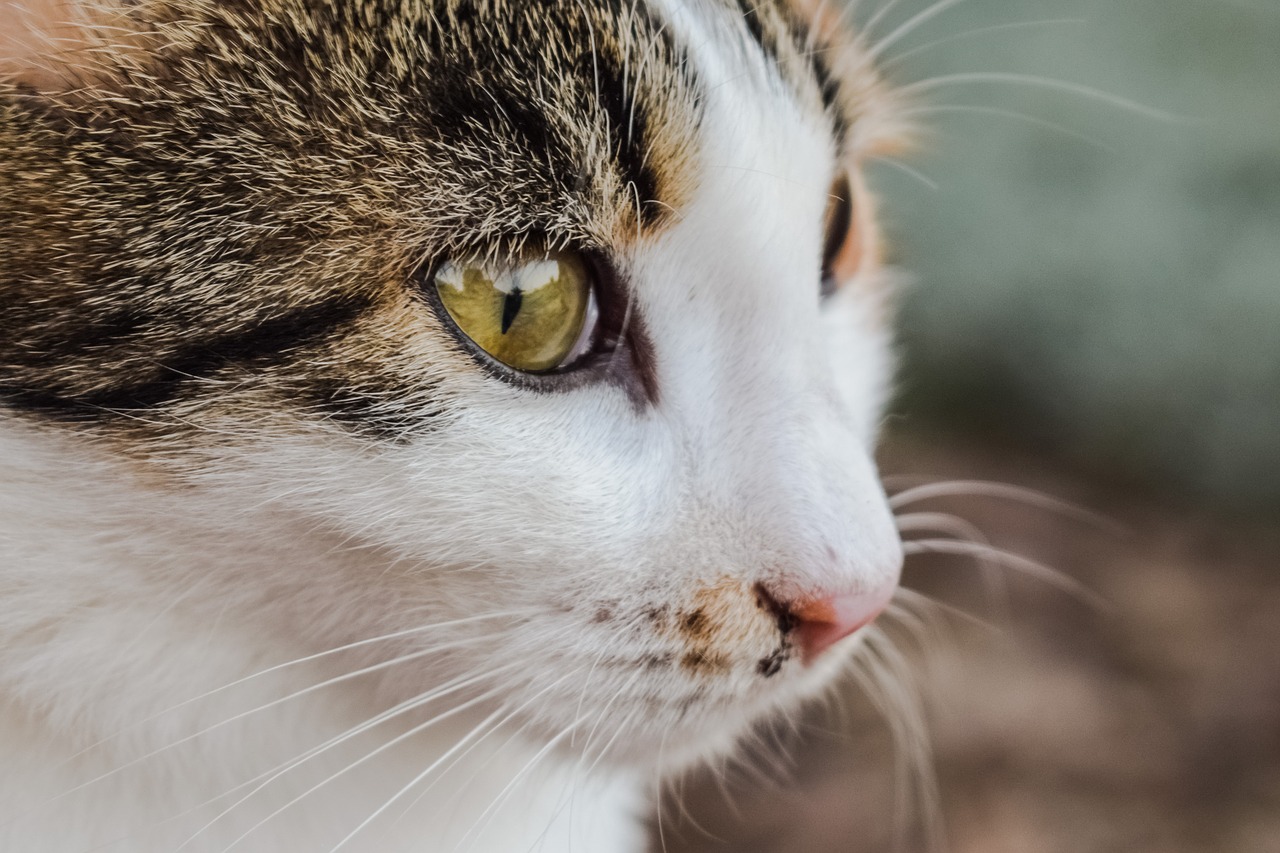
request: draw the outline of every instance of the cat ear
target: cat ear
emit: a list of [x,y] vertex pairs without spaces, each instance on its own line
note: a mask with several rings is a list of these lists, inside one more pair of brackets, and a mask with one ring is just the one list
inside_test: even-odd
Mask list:
[[867,62],[866,51],[873,50],[855,30],[850,14],[851,4],[838,0],[786,0],[794,13],[805,22],[815,51],[821,51],[832,73],[842,81],[843,98],[848,98],[847,113],[858,117],[849,148],[859,160],[871,157],[894,157],[912,149],[915,135],[913,127],[900,116],[900,101],[894,95],[894,91],[880,76],[873,62]]
[[831,44],[848,28],[845,16],[849,14],[845,3],[834,0],[788,0],[789,4],[799,18],[805,22],[816,44]]
[[103,64],[98,50],[115,48],[127,49],[127,43],[138,34],[128,14],[134,4],[129,0],[0,0],[0,77],[41,91],[70,88],[100,76]]

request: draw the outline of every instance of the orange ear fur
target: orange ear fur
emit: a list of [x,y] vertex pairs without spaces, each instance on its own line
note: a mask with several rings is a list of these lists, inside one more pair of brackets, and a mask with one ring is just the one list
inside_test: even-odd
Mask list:
[[70,87],[93,75],[89,70],[100,65],[90,55],[93,49],[108,45],[124,47],[133,34],[125,25],[124,4],[118,0],[0,0],[0,77],[42,90]]

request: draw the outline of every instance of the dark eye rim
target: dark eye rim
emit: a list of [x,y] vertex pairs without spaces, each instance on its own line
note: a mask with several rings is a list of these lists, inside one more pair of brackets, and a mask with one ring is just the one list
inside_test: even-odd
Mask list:
[[463,352],[467,353],[488,376],[519,388],[537,392],[565,392],[604,382],[621,385],[636,402],[656,402],[656,384],[653,379],[653,349],[644,321],[618,268],[603,251],[569,247],[583,262],[596,300],[598,319],[588,351],[570,364],[544,371],[521,371],[494,358],[461,329],[445,307],[435,284],[435,274],[451,256],[437,257],[422,264],[412,276],[413,291],[427,303],[437,320]]
[[824,240],[822,260],[821,294],[824,299],[838,291],[840,283],[836,276],[834,267],[849,240],[854,223],[853,188],[847,171],[842,170],[833,183],[828,193],[830,201],[827,207],[824,225]]

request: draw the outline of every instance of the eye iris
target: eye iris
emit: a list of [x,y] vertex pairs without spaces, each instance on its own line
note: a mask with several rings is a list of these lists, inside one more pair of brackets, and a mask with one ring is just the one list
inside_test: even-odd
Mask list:
[[507,266],[474,261],[444,263],[436,272],[434,283],[444,307],[459,329],[493,358],[515,369],[528,372],[539,372],[561,367],[582,334],[590,296],[590,281],[584,263],[574,254],[561,252]]

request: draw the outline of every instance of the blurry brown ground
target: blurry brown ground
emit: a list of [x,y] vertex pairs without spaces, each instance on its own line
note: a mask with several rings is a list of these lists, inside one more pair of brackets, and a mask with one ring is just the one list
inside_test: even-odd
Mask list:
[[[1280,853],[1280,532],[1275,525],[1226,521],[1171,507],[1160,497],[1089,485],[1015,453],[973,448],[945,453],[934,442],[896,440],[883,456],[886,473],[1012,482],[1091,507],[1129,530],[1122,537],[1037,508],[988,498],[934,500],[918,509],[952,512],[976,524],[1001,548],[1035,559],[1079,581],[1107,602],[1102,610],[1034,578],[1007,571],[1008,616],[992,604],[980,570],[965,556],[909,558],[905,585],[990,624],[987,629],[964,617],[939,614],[928,654],[910,654],[924,694],[941,798],[944,848],[952,853]],[[772,783],[731,771],[728,796],[706,777],[689,781],[681,808],[668,808],[655,850],[754,853],[849,853],[928,850],[918,833],[895,842],[895,753],[888,727],[853,688],[840,714],[813,713],[792,745],[793,776],[765,770]],[[897,630],[900,647],[911,647],[910,637]]]

